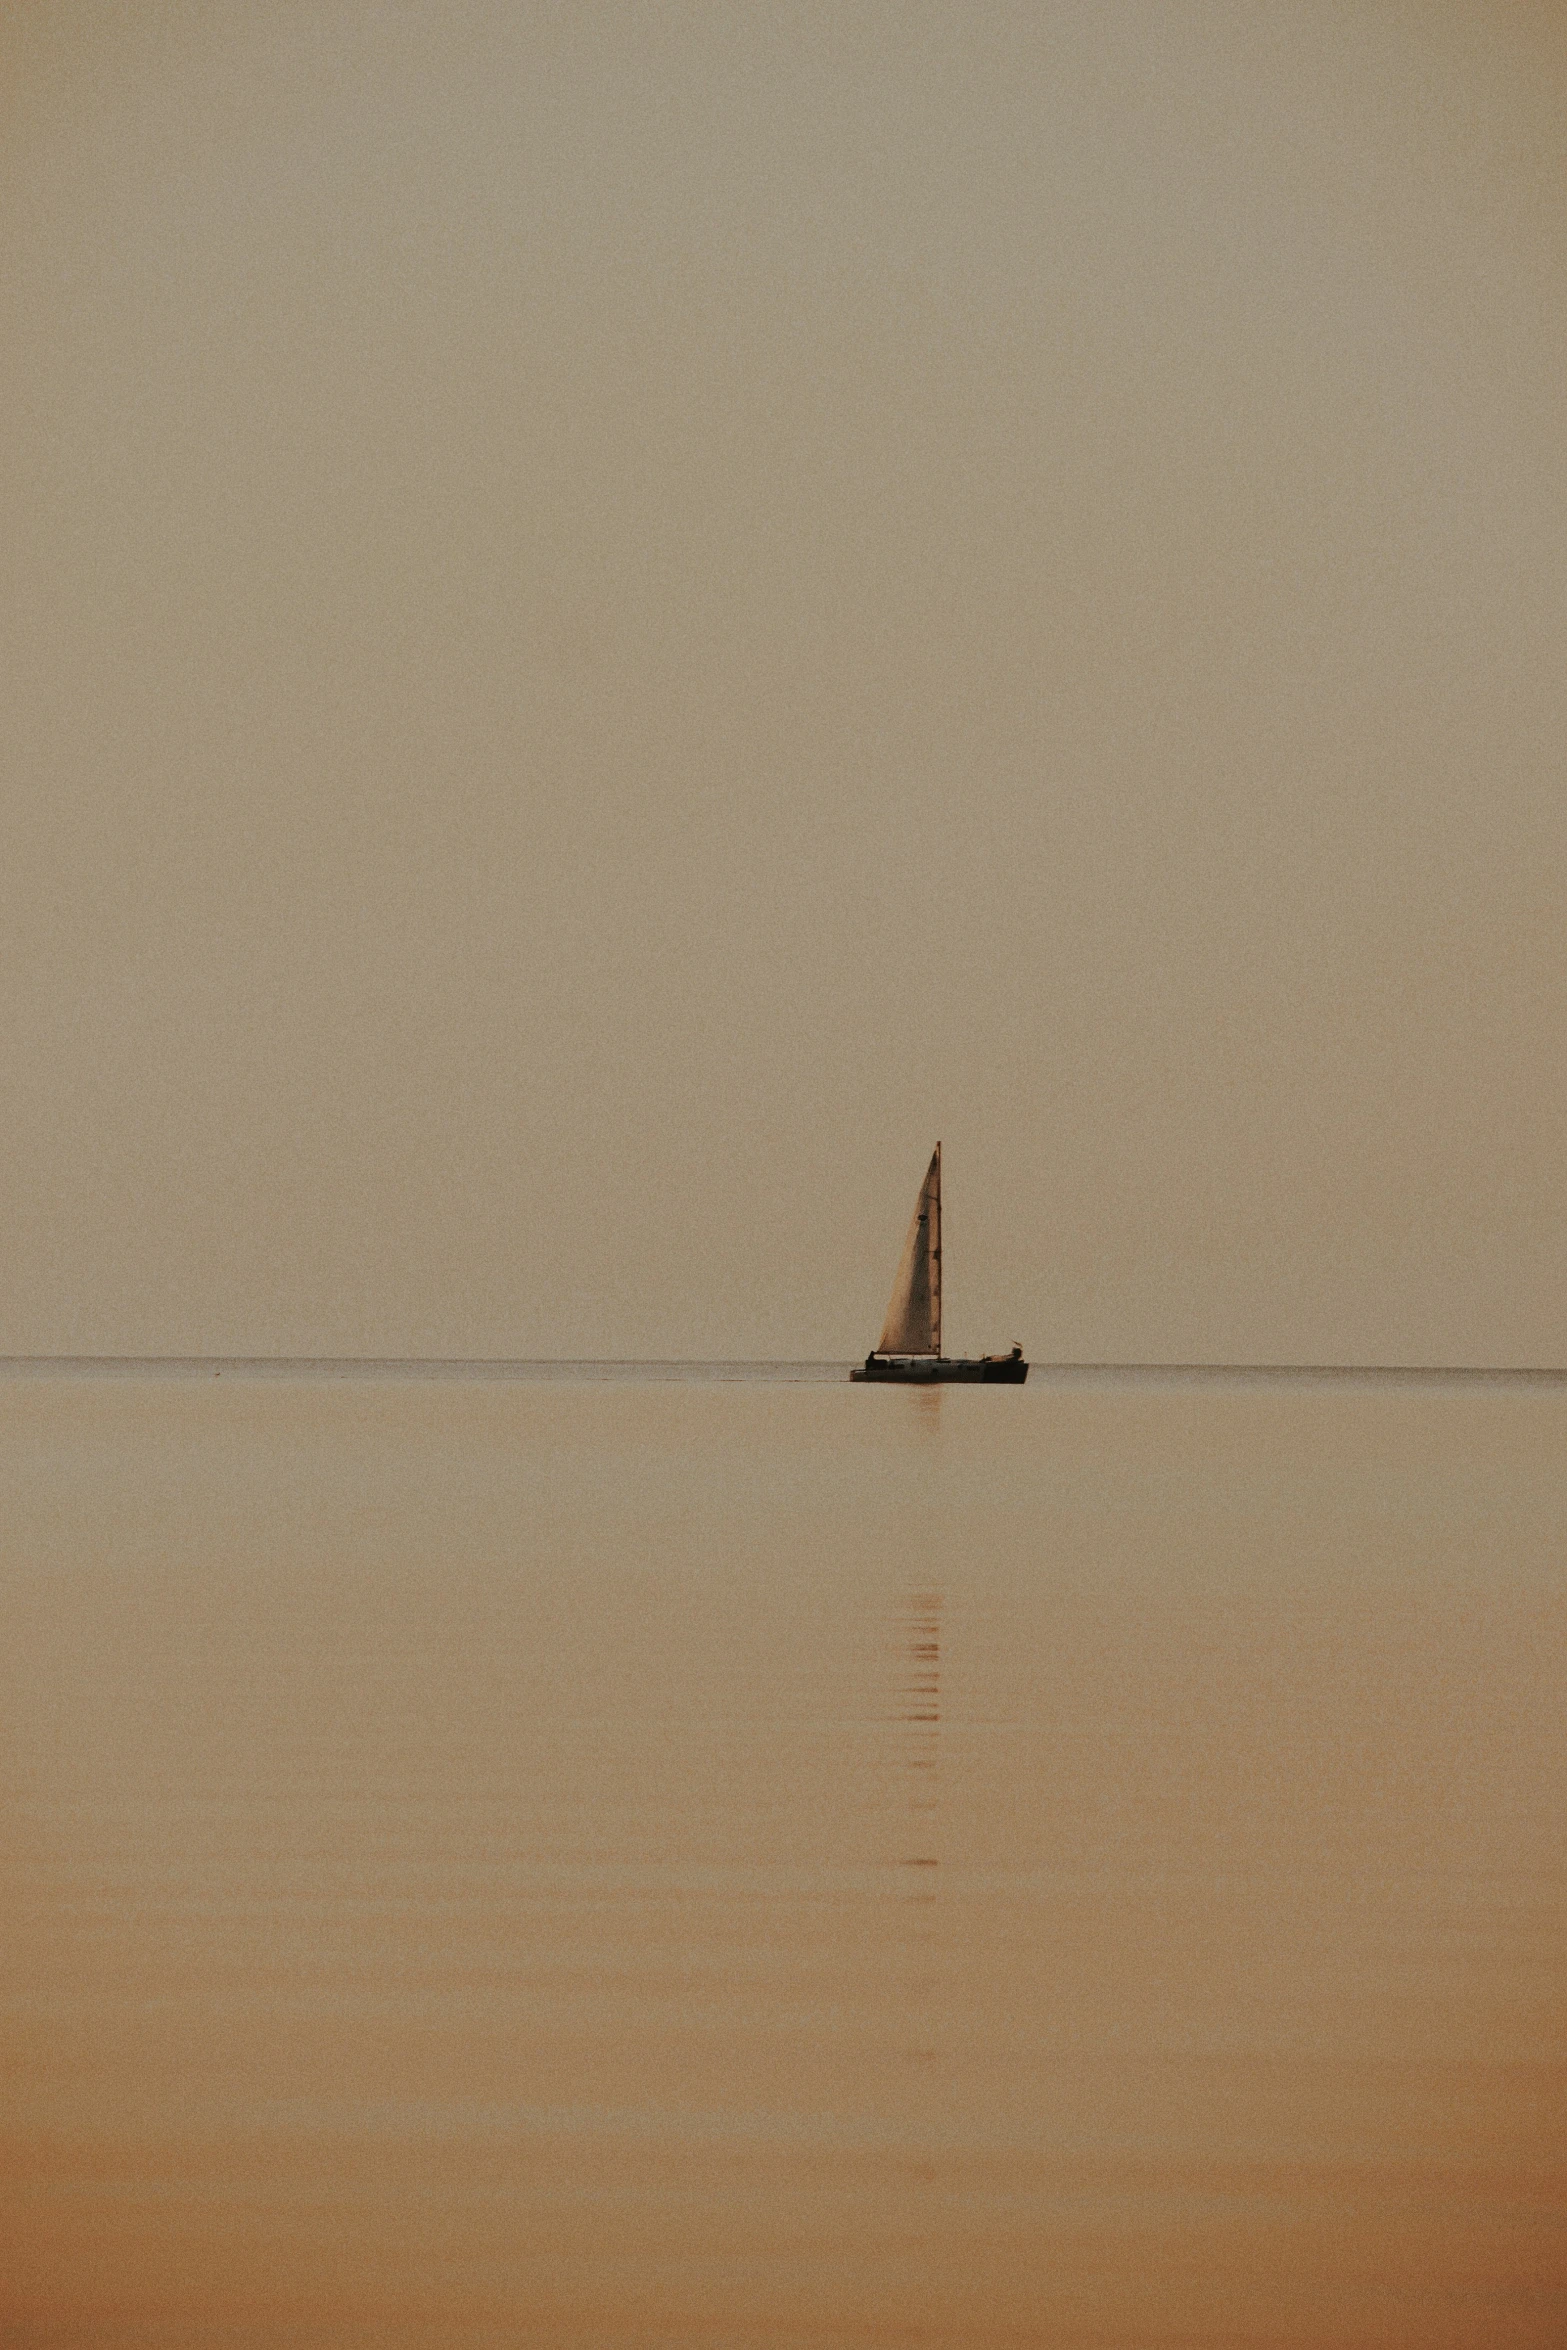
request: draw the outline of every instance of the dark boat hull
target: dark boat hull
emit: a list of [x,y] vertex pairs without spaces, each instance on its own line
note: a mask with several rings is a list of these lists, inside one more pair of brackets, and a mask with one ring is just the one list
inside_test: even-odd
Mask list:
[[1028,1363],[1019,1355],[973,1359],[934,1357],[873,1357],[851,1370],[851,1380],[860,1383],[934,1384],[947,1383],[1024,1384],[1028,1373]]

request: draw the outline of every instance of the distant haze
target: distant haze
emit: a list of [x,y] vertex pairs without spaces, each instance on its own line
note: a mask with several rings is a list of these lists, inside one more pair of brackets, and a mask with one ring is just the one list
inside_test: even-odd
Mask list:
[[873,1340],[928,1152],[945,1142],[948,1342],[1068,1358],[1567,1362],[1567,15],[1553,5],[664,6],[72,4],[0,12],[0,543],[7,673],[0,745],[0,1351],[857,1355]]

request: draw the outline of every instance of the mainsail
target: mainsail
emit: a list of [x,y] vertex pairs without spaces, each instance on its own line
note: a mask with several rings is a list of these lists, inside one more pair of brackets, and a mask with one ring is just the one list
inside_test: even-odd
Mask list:
[[938,1141],[919,1194],[898,1269],[883,1328],[876,1350],[877,1354],[941,1355],[941,1146]]

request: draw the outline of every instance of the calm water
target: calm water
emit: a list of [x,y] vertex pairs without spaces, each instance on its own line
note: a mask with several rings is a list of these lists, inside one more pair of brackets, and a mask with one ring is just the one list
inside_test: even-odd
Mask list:
[[1502,2350],[1567,2341],[1566,1396],[1561,1391],[1056,1385],[917,1393],[797,1381],[227,1379],[0,1382],[0,2337],[9,2345],[320,2350],[346,2345],[1049,2345]]

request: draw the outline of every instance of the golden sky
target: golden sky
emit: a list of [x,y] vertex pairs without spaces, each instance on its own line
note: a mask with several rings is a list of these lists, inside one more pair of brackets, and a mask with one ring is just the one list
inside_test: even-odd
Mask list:
[[6,682],[0,749],[0,1351],[857,1355],[872,1341],[929,1147],[945,1140],[948,1343],[1026,1343],[1037,1359],[1566,1361],[1567,13],[1519,4],[641,6],[29,0],[0,12],[0,529]]

